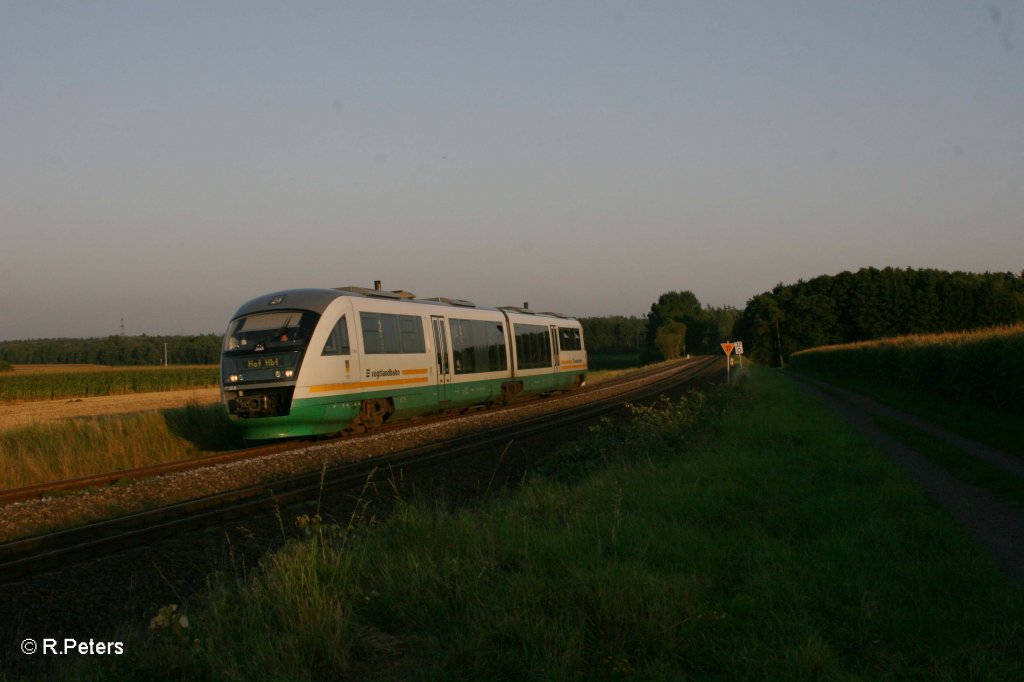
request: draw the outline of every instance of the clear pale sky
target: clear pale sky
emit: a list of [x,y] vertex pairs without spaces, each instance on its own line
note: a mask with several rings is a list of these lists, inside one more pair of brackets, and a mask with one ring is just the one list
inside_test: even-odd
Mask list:
[[690,289],[706,304],[738,306],[778,283],[875,265],[1019,273],[1024,267],[1024,2],[1015,1],[683,2],[425,2],[59,2],[23,0],[0,5],[0,339],[116,335],[123,316],[126,334],[220,333],[242,301],[283,288],[373,285],[469,299],[483,305],[522,304],[579,315],[644,314],[663,291]]

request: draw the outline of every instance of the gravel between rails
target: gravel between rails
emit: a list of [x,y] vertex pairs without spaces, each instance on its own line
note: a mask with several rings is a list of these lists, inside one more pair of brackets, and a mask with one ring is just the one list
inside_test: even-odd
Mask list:
[[483,411],[456,419],[419,425],[412,421],[406,429],[313,445],[301,444],[294,449],[265,456],[145,479],[125,485],[86,490],[63,496],[11,503],[0,507],[0,540],[5,541],[53,529],[111,517],[273,480],[341,463],[361,460],[457,436],[464,435],[569,408],[597,399],[626,392],[640,385],[653,382],[680,369],[681,365],[673,365],[656,374],[602,388],[599,384],[584,393],[571,393],[492,412]]
[[912,449],[901,443],[874,424],[870,413],[883,414],[926,431],[933,436],[954,445],[974,457],[1000,467],[1009,476],[1024,478],[1024,462],[1013,456],[947,431],[936,425],[876,402],[864,396],[801,376],[791,374],[804,389],[816,396],[841,415],[858,431],[883,449],[890,458],[920,484],[928,496],[948,511],[957,523],[986,551],[1005,574],[1019,584],[1024,584],[1024,512],[1019,505],[995,496],[988,490],[962,482]]

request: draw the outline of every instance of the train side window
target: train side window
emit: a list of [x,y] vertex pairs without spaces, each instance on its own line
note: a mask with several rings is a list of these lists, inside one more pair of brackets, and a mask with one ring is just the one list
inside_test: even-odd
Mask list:
[[350,347],[346,316],[343,315],[334,327],[329,335],[322,352],[322,356],[346,355],[350,355]]
[[476,320],[449,319],[451,334],[455,374],[466,374],[486,372],[506,371],[507,366],[505,343],[502,325],[488,321]]
[[422,319],[418,316],[387,314],[383,313],[361,312],[360,317],[365,354],[426,353]]
[[514,324],[514,328],[518,369],[532,369],[552,366],[552,353],[549,330],[546,326]]
[[398,319],[400,338],[400,352],[405,353],[422,353],[426,352],[422,319],[416,316],[410,316],[400,315]]
[[502,324],[486,324],[487,336],[487,351],[490,371],[506,371],[507,367],[507,359],[504,330]]
[[576,328],[558,327],[559,337],[559,349],[563,351],[575,351],[582,350],[582,343],[579,329]]

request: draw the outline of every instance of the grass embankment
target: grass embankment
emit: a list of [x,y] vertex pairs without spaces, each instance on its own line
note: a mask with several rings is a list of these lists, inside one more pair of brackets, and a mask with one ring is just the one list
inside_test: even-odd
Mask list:
[[862,343],[822,347],[794,354],[790,360],[791,367],[913,413],[964,435],[998,448],[1024,456],[1024,323],[1016,325],[967,332],[909,336]]
[[71,420],[0,431],[0,490],[196,457],[206,451],[235,449],[245,446],[222,406],[218,405],[189,405],[183,408],[136,414]]
[[659,366],[666,366],[678,362],[678,360],[670,360],[644,364],[640,364],[638,359],[637,363],[632,365],[624,365],[616,368],[594,369],[589,369],[587,375],[587,381],[588,385],[598,384],[608,380],[635,373],[641,370],[652,369]]
[[591,369],[598,370],[625,369],[635,368],[642,365],[641,356],[640,352],[634,352],[630,353],[588,353],[588,365]]
[[175,390],[214,386],[218,384],[218,366],[179,366],[135,369],[111,368],[98,371],[94,368],[84,371],[32,373],[6,373],[0,376],[0,403],[89,397]]
[[589,438],[567,446],[515,494],[481,508],[453,512],[431,502],[402,504],[389,520],[365,531],[305,523],[308,537],[263,560],[260,569],[240,582],[217,582],[204,603],[187,607],[188,625],[159,626],[126,645],[127,655],[90,672],[109,678],[335,679],[345,671],[397,679],[880,679],[1020,679],[1024,674],[1024,597],[894,465],[780,373],[754,368],[748,388],[731,393],[725,417],[715,418],[718,397],[641,413],[625,430],[606,426]]
[[636,367],[629,369],[618,369],[596,370],[588,370],[587,377],[587,381],[588,385],[596,384],[636,371]]

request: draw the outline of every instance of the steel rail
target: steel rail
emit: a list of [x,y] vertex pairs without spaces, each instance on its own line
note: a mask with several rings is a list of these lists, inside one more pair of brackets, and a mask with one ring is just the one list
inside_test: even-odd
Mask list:
[[378,470],[399,471],[419,469],[487,448],[499,447],[508,441],[566,427],[571,424],[595,418],[634,400],[643,400],[717,369],[717,358],[703,358],[679,368],[667,377],[622,394],[605,397],[581,406],[504,425],[482,432],[424,445],[358,462],[343,464],[274,481],[255,485],[38,536],[0,543],[0,585],[31,573],[38,573],[142,545],[147,542],[251,514],[259,507],[277,506],[294,500],[313,497],[330,488],[365,484],[369,476]]
[[[149,477],[198,469],[241,460],[250,459],[296,448],[296,439],[285,442],[179,460],[37,484],[0,491],[0,505],[32,499],[39,499],[55,493],[107,486]],[[343,437],[349,442],[360,438],[431,423],[456,419],[461,415],[443,413],[439,415],[402,420],[373,429],[370,433]],[[638,380],[666,371],[666,366],[644,369],[591,386],[587,386],[573,393],[578,395]],[[532,396],[514,402],[507,406],[493,409],[495,413],[527,404],[532,401]],[[324,443],[343,438],[322,438],[317,442]],[[473,408],[464,408],[467,412]]]

